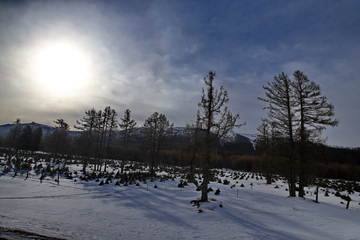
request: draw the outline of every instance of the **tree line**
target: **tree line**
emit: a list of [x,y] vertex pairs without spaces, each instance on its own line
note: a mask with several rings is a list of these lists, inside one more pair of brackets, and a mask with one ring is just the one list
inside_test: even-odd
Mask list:
[[[211,180],[211,167],[220,166],[222,161],[228,163],[221,165],[243,167],[251,165],[259,159],[261,163],[253,165],[259,170],[266,174],[268,183],[271,183],[272,174],[280,174],[288,180],[290,196],[294,196],[297,188],[301,198],[304,194],[304,187],[310,180],[313,164],[321,157],[318,150],[324,141],[321,137],[322,131],[328,126],[337,126],[339,122],[334,116],[334,107],[321,92],[320,86],[314,82],[309,80],[306,75],[299,71],[295,71],[291,80],[284,72],[274,77],[274,81],[263,87],[265,91],[265,96],[258,99],[268,104],[266,108],[268,112],[267,117],[263,118],[255,140],[257,156],[244,158],[240,158],[233,155],[220,155],[216,153],[217,146],[224,143],[234,136],[234,128],[242,126],[246,123],[238,123],[240,115],[231,113],[226,105],[229,101],[228,93],[222,86],[217,90],[213,84],[216,74],[211,70],[204,79],[205,88],[203,88],[196,119],[193,124],[187,124],[181,140],[176,141],[179,132],[164,114],[155,112],[147,118],[140,127],[132,117],[130,109],[126,109],[122,118],[118,119],[118,115],[115,110],[108,106],[103,110],[90,109],[85,111],[85,115],[76,121],[75,129],[79,130],[79,134],[71,141],[69,131],[69,125],[62,119],[55,120],[55,130],[45,136],[46,150],[57,156],[70,153],[70,149],[81,157],[84,173],[91,164],[93,171],[106,171],[108,159],[113,158],[129,159],[134,151],[138,151],[148,162],[150,175],[152,180],[156,177],[155,170],[161,158],[174,148],[173,144],[177,144],[178,150],[176,155],[177,161],[189,166],[189,179],[201,189],[201,201],[207,201],[208,184]],[[39,149],[39,138],[40,130],[28,128],[21,131],[19,120],[7,135],[8,147],[35,151]],[[193,178],[195,169],[200,169],[202,174],[202,181],[198,183]],[[239,161],[245,162],[242,166]]]

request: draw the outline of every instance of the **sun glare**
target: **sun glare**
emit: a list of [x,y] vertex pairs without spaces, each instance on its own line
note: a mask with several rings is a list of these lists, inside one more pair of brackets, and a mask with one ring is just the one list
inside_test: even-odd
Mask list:
[[57,44],[44,49],[39,55],[37,63],[37,76],[43,86],[49,90],[58,92],[73,91],[79,89],[84,86],[86,79],[87,71],[87,67],[86,60],[79,50],[69,45],[63,44]]

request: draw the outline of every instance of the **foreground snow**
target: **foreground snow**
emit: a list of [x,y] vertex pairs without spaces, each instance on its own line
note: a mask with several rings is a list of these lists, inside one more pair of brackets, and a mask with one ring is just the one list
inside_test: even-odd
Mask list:
[[[353,194],[349,209],[346,209],[341,199],[333,196],[327,197],[320,195],[319,204],[313,202],[313,189],[308,189],[309,193],[306,199],[294,198],[287,198],[286,184],[280,181],[271,185],[266,185],[264,180],[249,179],[240,181],[234,188],[229,187],[235,183],[231,178],[230,186],[211,182],[211,186],[215,191],[218,187],[222,192],[217,196],[211,191],[208,196],[214,199],[198,207],[189,203],[201,195],[192,184],[183,188],[178,188],[179,177],[173,181],[140,183],[140,186],[115,186],[114,182],[108,185],[99,186],[94,180],[90,182],[61,179],[59,185],[49,176],[40,183],[39,177],[34,174],[25,180],[25,175],[13,177],[13,172],[0,176],[0,226],[17,228],[45,235],[68,239],[355,239],[360,239],[360,219],[359,192]],[[239,187],[242,182],[246,187]],[[253,183],[252,189],[249,183]],[[277,184],[280,188],[274,188]],[[155,183],[158,188],[154,188]]]

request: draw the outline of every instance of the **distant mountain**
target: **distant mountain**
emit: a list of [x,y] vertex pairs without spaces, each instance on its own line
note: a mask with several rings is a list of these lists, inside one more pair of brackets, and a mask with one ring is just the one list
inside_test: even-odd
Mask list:
[[[237,133],[234,138],[230,141],[222,145],[218,144],[217,151],[222,152],[232,152],[238,154],[253,154],[255,150],[251,140],[255,139],[253,134]],[[52,132],[55,128],[50,126],[38,123],[33,122],[31,123],[26,123],[20,124],[24,127],[29,125],[34,128],[41,127],[43,131],[43,137],[45,137],[48,133]],[[185,136],[189,137],[192,133],[184,127],[176,127],[178,134],[174,142],[179,142],[178,147]],[[16,124],[5,124],[0,126],[0,137],[6,138],[9,131]],[[137,146],[136,139],[141,137],[142,132],[141,131],[142,127],[137,127],[134,132],[133,142],[132,146]],[[76,136],[80,131],[70,131],[71,136]]]
[[[34,128],[41,127],[43,131],[43,137],[47,135],[46,134],[54,130],[56,128],[50,126],[38,123],[33,122],[31,123],[21,123],[22,127],[25,127],[29,125]],[[0,137],[5,138],[6,138],[8,133],[10,130],[15,124],[3,124],[5,125],[0,125]],[[70,134],[76,134],[79,132],[75,131],[70,131]]]

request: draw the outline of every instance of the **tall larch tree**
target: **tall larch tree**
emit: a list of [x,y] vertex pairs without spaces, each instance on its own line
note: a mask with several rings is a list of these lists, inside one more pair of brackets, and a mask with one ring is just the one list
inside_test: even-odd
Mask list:
[[268,82],[267,86],[263,86],[266,97],[264,98],[259,97],[258,99],[269,104],[269,105],[263,109],[268,109],[268,116],[265,120],[271,125],[278,129],[281,135],[280,139],[283,145],[284,156],[287,160],[288,170],[286,174],[289,185],[289,193],[291,197],[296,197],[296,170],[295,147],[294,135],[295,123],[295,110],[297,106],[297,102],[294,101],[294,93],[292,87],[292,83],[289,77],[286,74],[282,73],[275,77],[273,82]]
[[96,119],[97,114],[96,110],[93,108],[85,112],[85,116],[83,118],[76,121],[76,125],[74,125],[74,128],[79,130],[81,131],[77,139],[77,144],[78,142],[79,147],[81,147],[81,154],[83,157],[83,172],[85,173],[87,165],[88,165],[91,154],[92,148],[94,144],[95,139]]
[[128,147],[131,140],[131,136],[133,132],[134,129],[136,128],[137,124],[135,120],[131,118],[131,111],[128,109],[127,108],[124,112],[124,117],[119,119],[121,119],[121,121],[119,124],[120,129],[121,131],[120,133],[122,141],[122,145],[124,153],[123,156],[123,160],[125,160],[129,157],[127,156],[128,152]]
[[326,126],[336,126],[339,124],[339,120],[334,118],[335,114],[333,104],[328,102],[326,97],[322,95],[320,86],[313,81],[310,81],[307,76],[298,70],[293,73],[294,79],[293,84],[295,101],[298,103],[298,107],[296,111],[299,117],[299,123],[297,132],[299,137],[299,164],[300,162],[299,171],[299,197],[304,197],[304,187],[306,183],[306,168],[308,164],[309,152],[308,150],[310,146],[309,143],[313,143],[321,141],[321,132],[326,129]]
[[206,91],[203,87],[201,100],[198,104],[199,110],[197,114],[198,123],[201,130],[198,136],[204,150],[203,155],[202,164],[201,164],[203,176],[201,200],[200,201],[204,202],[208,200],[208,186],[210,178],[210,173],[211,159],[210,154],[213,147],[218,143],[225,140],[233,130],[235,127],[239,127],[245,124],[237,124],[237,121],[240,117],[239,113],[234,115],[231,113],[226,105],[228,103],[229,99],[227,91],[221,86],[219,90],[215,89],[213,83],[216,72],[210,71],[208,75],[203,79],[206,86]]
[[144,145],[149,151],[150,155],[150,169],[151,181],[153,181],[155,176],[155,168],[157,164],[159,159],[159,155],[160,151],[166,147],[175,135],[174,126],[173,122],[172,125],[163,113],[161,114],[155,111],[149,118],[145,120],[142,132],[143,135]]

